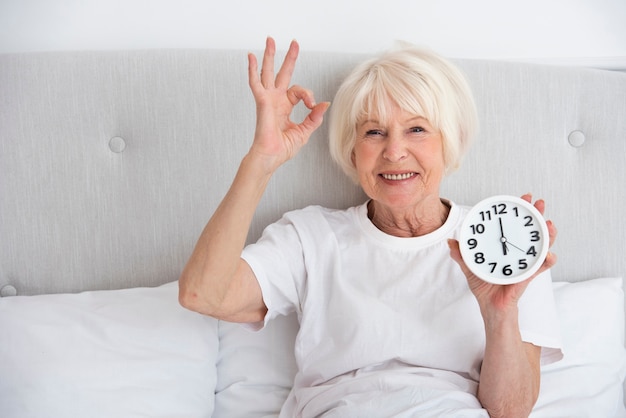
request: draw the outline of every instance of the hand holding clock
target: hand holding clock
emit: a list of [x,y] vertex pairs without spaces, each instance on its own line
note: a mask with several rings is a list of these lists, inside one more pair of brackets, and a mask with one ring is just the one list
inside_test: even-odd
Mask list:
[[481,305],[488,300],[498,305],[514,303],[516,305],[528,284],[533,278],[556,264],[556,256],[548,251],[556,239],[557,231],[551,221],[546,222],[543,230],[541,225],[546,203],[542,200],[538,200],[531,206],[532,196],[526,193],[521,199],[503,196],[486,199],[478,204],[470,211],[462,229],[460,240],[449,240],[451,257],[457,262],[467,278],[470,287]]
[[470,289],[476,298],[485,327],[485,353],[482,360],[478,396],[482,404],[489,410],[489,405],[500,407],[502,398],[512,391],[526,394],[535,400],[539,393],[541,348],[523,340],[520,329],[518,303],[531,281],[556,263],[556,257],[548,250],[555,241],[557,232],[551,221],[545,222],[543,216],[545,205],[544,200],[538,200],[532,205],[532,195],[526,194],[522,199],[500,196],[485,200],[470,209],[462,226],[459,240],[449,240],[450,253],[465,275]]

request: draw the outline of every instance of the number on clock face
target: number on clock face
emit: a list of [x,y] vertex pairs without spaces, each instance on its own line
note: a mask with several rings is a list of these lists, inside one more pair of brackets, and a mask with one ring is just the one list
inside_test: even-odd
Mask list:
[[507,196],[498,196],[486,200],[480,203],[469,212],[461,232],[461,251],[464,259],[469,268],[478,276],[484,280],[499,284],[507,284],[514,283],[524,280],[534,274],[543,262],[547,251],[547,228],[541,214],[531,205],[521,199]]

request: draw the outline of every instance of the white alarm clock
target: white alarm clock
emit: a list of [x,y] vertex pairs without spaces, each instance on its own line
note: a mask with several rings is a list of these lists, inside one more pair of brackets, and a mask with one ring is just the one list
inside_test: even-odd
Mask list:
[[492,284],[511,284],[523,281],[535,274],[546,258],[549,248],[549,235],[547,225],[543,216],[532,204],[518,197],[499,195],[483,200],[471,208],[461,227],[459,243],[461,254],[466,265],[479,278]]

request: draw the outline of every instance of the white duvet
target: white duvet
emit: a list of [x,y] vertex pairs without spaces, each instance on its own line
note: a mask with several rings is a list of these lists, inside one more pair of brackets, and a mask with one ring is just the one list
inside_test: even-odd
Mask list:
[[411,366],[397,362],[393,364],[380,365],[341,376],[325,384],[310,388],[301,388],[298,392],[300,410],[292,414],[295,398],[291,397],[283,409],[281,418],[297,416],[302,418],[317,417],[408,417],[489,417],[475,396],[477,385],[474,381],[452,372]]

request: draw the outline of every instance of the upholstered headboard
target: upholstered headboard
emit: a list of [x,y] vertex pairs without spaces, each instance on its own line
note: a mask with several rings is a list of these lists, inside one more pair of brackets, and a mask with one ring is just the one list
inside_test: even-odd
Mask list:
[[[3,294],[36,294],[157,285],[176,279],[206,221],[225,192],[252,137],[254,125],[254,103],[248,90],[246,53],[242,51],[166,50],[159,51],[39,53],[0,56],[0,288]],[[473,60],[458,61],[470,79],[480,112],[481,131],[463,167],[446,180],[442,195],[467,205],[491,194],[522,194],[529,191],[547,200],[547,216],[553,219],[560,233],[554,249],[560,260],[553,273],[555,280],[577,281],[599,276],[626,276],[626,168],[626,73]],[[314,203],[340,208],[361,202],[365,198],[328,159],[325,124],[296,159],[283,167],[268,189],[249,237],[254,241],[265,225],[289,209]],[[313,89],[318,100],[330,100],[341,79],[364,56],[302,52],[294,82]]]

